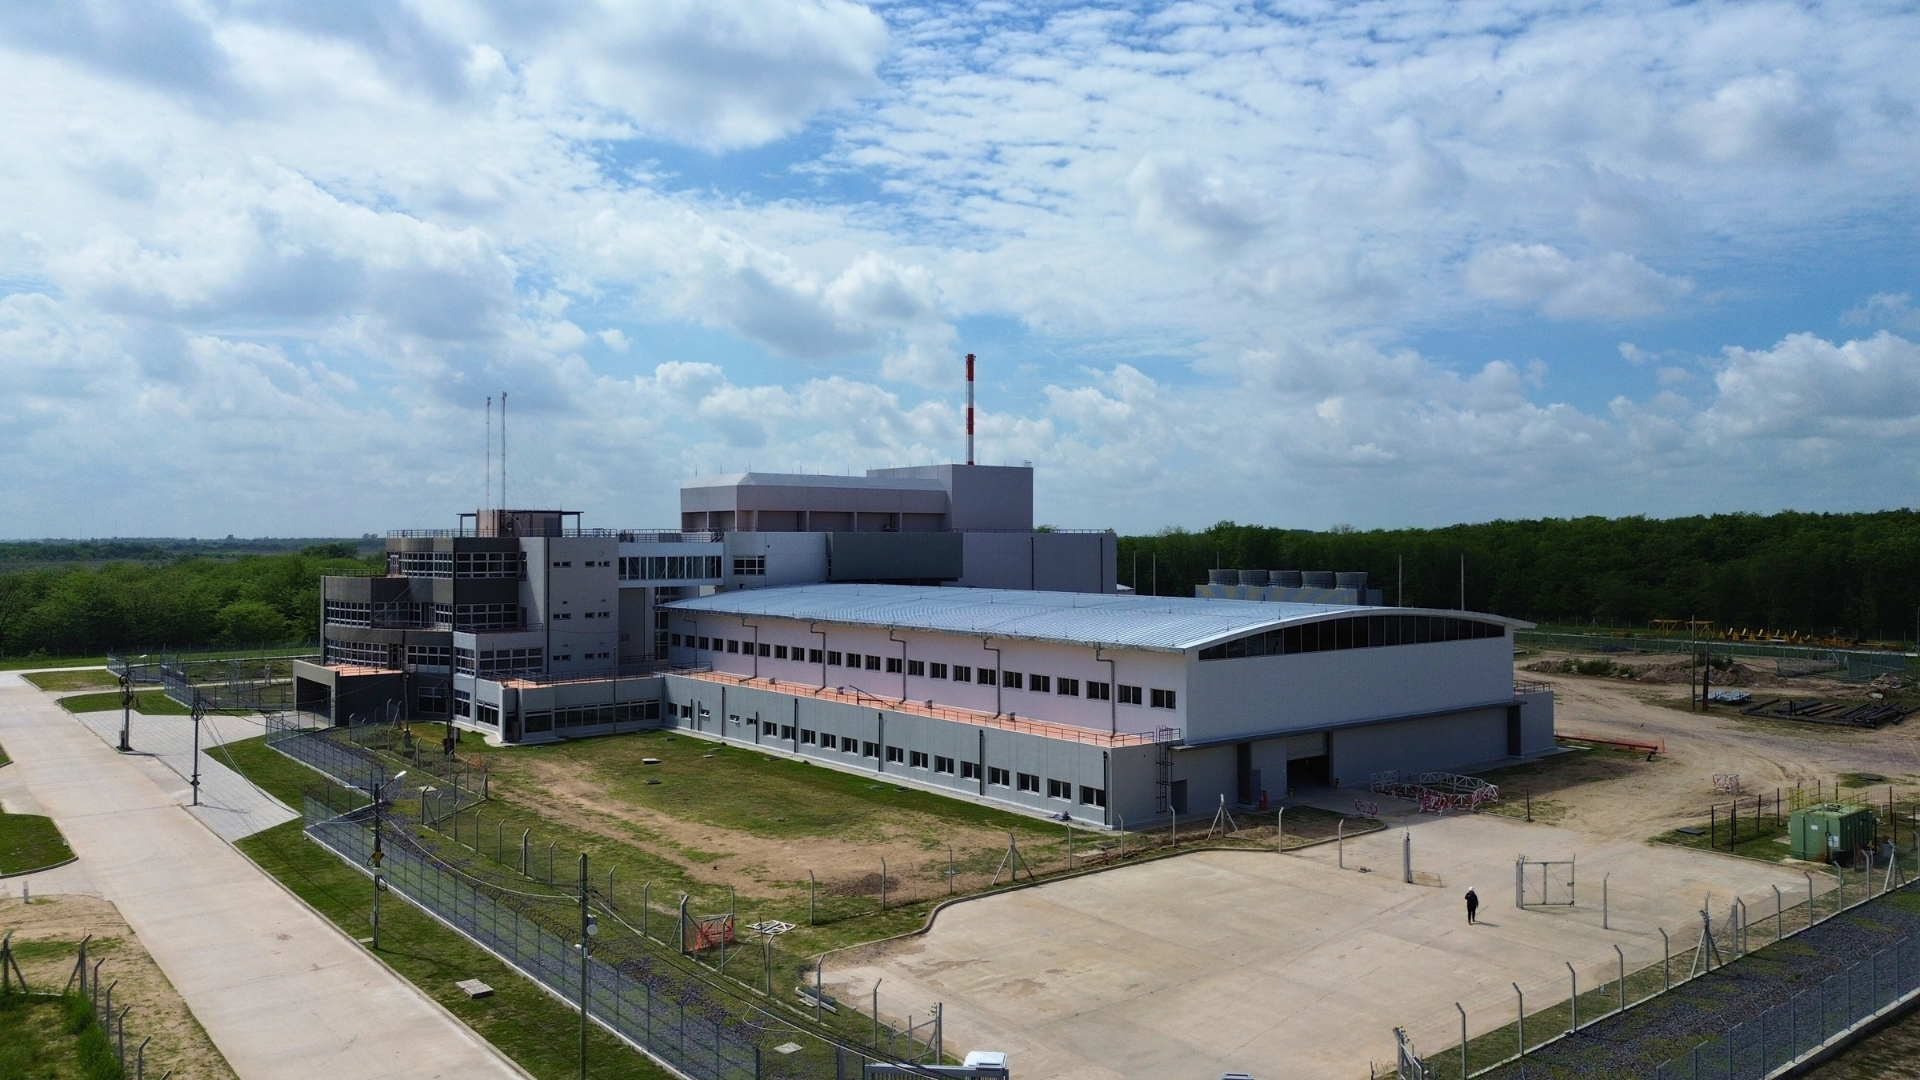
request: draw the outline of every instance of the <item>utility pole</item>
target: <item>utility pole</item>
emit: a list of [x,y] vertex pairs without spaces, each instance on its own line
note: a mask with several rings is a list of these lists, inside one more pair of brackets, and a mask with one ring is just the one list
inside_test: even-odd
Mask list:
[[579,855],[579,890],[581,921],[580,960],[580,1018],[579,1075],[582,1080],[586,1080],[590,1017],[589,1008],[589,963],[591,939],[597,934],[597,922],[591,912],[589,900],[588,856],[584,852]]
[[371,790],[374,813],[374,842],[370,861],[373,873],[372,947],[376,952],[379,948],[380,918],[380,897],[383,887],[381,866],[384,858],[382,843],[382,821],[381,816],[383,789],[389,783],[396,782],[406,774],[406,770],[402,770],[390,779],[376,783]]
[[133,698],[133,692],[130,671],[120,676],[121,703],[123,708],[123,723],[119,740],[118,750],[123,753],[131,751],[130,740],[130,711]]

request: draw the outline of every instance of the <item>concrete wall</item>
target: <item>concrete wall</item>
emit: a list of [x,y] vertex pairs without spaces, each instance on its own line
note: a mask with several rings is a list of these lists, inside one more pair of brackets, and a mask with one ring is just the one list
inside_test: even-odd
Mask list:
[[1032,531],[1033,473],[1029,467],[984,466],[955,463],[949,464],[868,470],[867,477],[877,480],[906,481],[935,481],[950,495],[949,527],[956,530]]
[[619,640],[617,558],[619,545],[611,538],[583,537],[579,538],[529,538],[521,540],[527,553],[528,579],[522,587],[531,619],[545,624],[547,671],[560,675],[605,669],[618,656]]
[[1483,705],[1512,698],[1511,639],[1505,637],[1208,661],[1190,660],[1186,677],[1190,741],[1209,741],[1288,731],[1310,731],[1330,724]]
[[1507,756],[1507,710],[1503,707],[1435,718],[1350,728],[1331,732],[1331,774],[1341,787],[1367,789],[1373,772],[1388,770],[1415,771],[1452,770],[1493,761]]
[[1518,695],[1521,711],[1522,743],[1522,753],[1529,756],[1547,751],[1555,746],[1554,736],[1555,726],[1554,698],[1551,689]]
[[[1144,775],[1146,792],[1127,790],[1126,797],[1149,808],[1128,817],[1151,817],[1154,746],[1112,748],[902,713],[669,675],[664,677],[664,725],[732,743],[747,745],[852,773],[883,777],[888,781],[1052,817],[1064,812],[1083,825],[1110,825],[1109,809],[1115,809],[1113,769],[1134,790]],[[1082,786],[1108,791],[1108,808],[1081,803]],[[1061,780],[1073,786],[1071,799],[1049,798],[1046,780]],[[988,767],[1005,768],[1014,782],[1004,787],[987,783]],[[1016,778],[1023,772],[1040,778],[1039,792],[1020,792]],[[825,748],[820,736],[833,735],[836,743],[854,740],[856,752]],[[982,767],[979,779],[963,777],[960,762],[974,762]],[[954,759],[954,772],[945,774],[934,769],[936,756]],[[910,764],[914,751],[928,754],[927,768]],[[887,747],[899,748],[907,761],[887,761]],[[813,731],[813,743],[802,742],[802,731]],[[693,710],[690,719],[680,716],[681,705]],[[867,743],[874,743],[874,755],[866,755]]]
[[[1149,734],[1159,727],[1184,727],[1187,709],[1183,687],[1187,669],[1184,655],[1133,650],[1103,650],[1057,643],[977,637],[884,628],[817,624],[811,633],[806,622],[774,618],[748,617],[746,627],[738,617],[673,613],[670,631],[681,634],[682,646],[668,650],[675,663],[710,662],[716,670],[816,685],[853,687],[878,696],[901,697],[993,713],[1007,713],[1102,731]],[[685,644],[687,634],[827,651],[881,656],[880,671],[713,650],[702,652]],[[1023,690],[994,685],[906,675],[907,660],[1001,670],[1022,672]],[[1140,685],[1144,702],[1138,706],[1088,698],[1085,683]],[[1177,709],[1152,709],[1150,688],[1175,689]],[[1080,695],[1059,695],[1057,681],[1061,676],[1081,680]],[[1032,692],[1029,677],[1038,672],[1055,681],[1047,693]],[[884,658],[901,658],[901,673],[887,672]]]

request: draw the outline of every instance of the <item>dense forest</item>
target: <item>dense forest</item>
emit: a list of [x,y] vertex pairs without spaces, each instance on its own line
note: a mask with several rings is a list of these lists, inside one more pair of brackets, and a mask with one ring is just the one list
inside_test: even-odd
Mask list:
[[67,565],[0,573],[0,655],[96,655],[108,649],[169,646],[256,645],[318,638],[319,576],[338,569],[384,565],[383,559],[361,560],[352,541],[312,544],[293,554],[179,558],[171,561]]
[[1119,579],[1151,592],[1156,561],[1159,594],[1189,596],[1211,567],[1364,571],[1392,604],[1402,581],[1409,606],[1460,607],[1461,556],[1465,559],[1465,607],[1537,621],[1643,627],[1654,618],[1705,618],[1722,627],[1766,628],[1889,640],[1913,640],[1920,609],[1920,511],[1900,510],[1857,514],[1737,514],[1664,520],[1591,518],[1500,521],[1435,529],[1297,531],[1222,522],[1200,532],[1177,530],[1119,540]]
[[[1549,622],[1640,628],[1653,618],[1702,618],[1724,627],[1784,630],[1888,640],[1912,640],[1920,610],[1920,512],[1904,510],[1861,514],[1724,515],[1663,520],[1639,518],[1501,521],[1436,529],[1314,532],[1220,523],[1202,531],[1169,530],[1154,536],[1120,538],[1119,581],[1146,591],[1168,595],[1190,596],[1212,567],[1365,571],[1391,604],[1403,589],[1406,604],[1442,608],[1459,606],[1461,559],[1465,559],[1466,608]],[[245,645],[317,638],[318,577],[329,570],[378,566],[349,541],[312,544],[289,554],[213,553],[99,563],[101,548],[75,548],[67,564],[0,572],[0,655],[96,655],[106,649],[198,645]],[[52,561],[45,550],[11,564]]]

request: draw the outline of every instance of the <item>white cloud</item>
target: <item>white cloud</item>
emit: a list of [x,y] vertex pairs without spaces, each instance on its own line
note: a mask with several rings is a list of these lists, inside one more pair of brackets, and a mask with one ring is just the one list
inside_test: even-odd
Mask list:
[[1642,318],[1664,312],[1694,291],[1691,279],[1660,274],[1627,254],[1616,252],[1578,261],[1545,244],[1509,244],[1477,251],[1466,267],[1466,281],[1475,294],[1511,305],[1536,307],[1543,315],[1556,320],[1621,321]]
[[1840,321],[1843,325],[1858,326],[1887,325],[1899,330],[1909,332],[1920,331],[1920,310],[1912,305],[1909,293],[1879,293],[1870,297],[1860,306],[1842,313]]

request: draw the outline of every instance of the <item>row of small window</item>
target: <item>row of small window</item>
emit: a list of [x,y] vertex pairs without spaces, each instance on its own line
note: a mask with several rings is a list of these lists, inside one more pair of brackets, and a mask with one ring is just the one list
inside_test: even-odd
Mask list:
[[[618,561],[618,577],[623,580],[666,580],[718,578],[722,576],[722,556],[651,556],[621,557]],[[764,557],[759,573],[764,573]]]
[[523,730],[528,733],[539,733],[635,722],[656,721],[660,719],[660,702],[656,700],[610,704],[575,706],[527,713],[523,720]]
[[500,715],[498,706],[484,702],[474,703],[469,692],[460,690],[454,690],[453,713],[456,717],[467,718],[478,724],[495,727],[499,727]]
[[[540,647],[511,649],[479,650],[477,675],[484,677],[518,673],[538,673],[544,669],[544,650]],[[476,674],[474,650],[456,649],[454,652],[457,670],[464,674]]]
[[[1092,700],[1107,700],[1117,688],[1120,704],[1142,705],[1142,687],[1110,684],[1073,678],[905,659],[904,672],[907,676],[966,682],[1068,696],[1085,696]],[[825,650],[689,635],[683,637],[688,646],[704,650],[755,655],[762,657],[901,674],[903,662],[902,658]],[[1154,708],[1175,709],[1175,690],[1152,689]],[[670,644],[682,648],[683,635],[673,633]]]
[[453,570],[453,556],[452,552],[427,551],[390,551],[387,556],[389,576],[450,578]]
[[[579,613],[582,619],[608,619],[613,617],[610,609],[600,611],[588,611]],[[551,617],[556,621],[570,621],[574,614],[570,612],[554,612]]]
[[456,630],[522,629],[527,624],[525,608],[515,604],[496,603],[492,604],[462,604],[454,606],[453,623]]
[[526,580],[526,557],[524,551],[458,552],[454,554],[454,575],[459,578],[480,578]]
[[[609,560],[584,560],[580,563],[583,568],[606,567],[612,566]],[[567,569],[574,566],[573,560],[556,560],[551,563],[553,568]]]
[[327,623],[341,626],[395,628],[423,628],[452,625],[455,609],[449,605],[423,602],[393,601],[369,603],[327,599],[323,603],[323,620]]
[[[871,759],[883,756],[887,762],[944,775],[958,775],[959,779],[979,781],[982,770],[980,763],[896,746],[881,747],[878,743],[819,731],[766,721],[762,730],[765,736],[799,743]],[[1014,773],[1001,767],[987,766],[985,772],[988,786],[1015,787],[1021,792],[1039,793],[1041,779],[1038,774]],[[1070,781],[1047,779],[1048,798],[1072,800],[1074,786]],[[1079,790],[1081,804],[1106,807],[1105,789],[1082,785]],[[678,706],[681,719],[692,719],[692,705]],[[744,723],[737,713],[727,718],[734,725]],[[743,720],[751,728],[760,722],[750,717]]]
[[338,663],[385,667],[392,663],[388,644],[326,639],[323,650],[323,663],[332,664]]
[[1346,617],[1268,631],[1200,650],[1201,661],[1453,641],[1506,637],[1505,625],[1443,616],[1403,615]]

